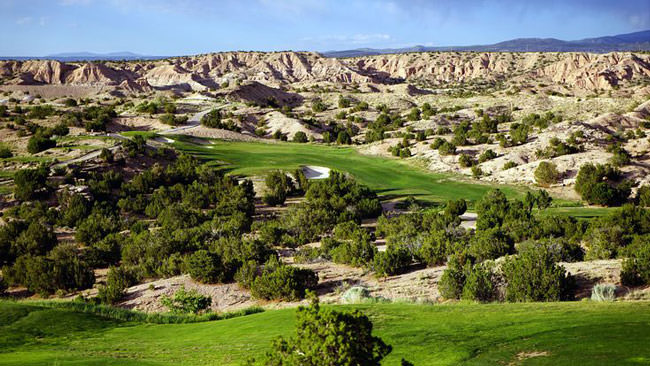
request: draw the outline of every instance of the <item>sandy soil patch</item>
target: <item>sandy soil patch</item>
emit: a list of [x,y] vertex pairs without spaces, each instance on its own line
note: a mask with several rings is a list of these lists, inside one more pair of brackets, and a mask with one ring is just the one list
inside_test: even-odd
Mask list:
[[300,131],[305,133],[309,137],[313,137],[317,139],[323,138],[319,132],[313,131],[302,123],[299,119],[287,117],[279,111],[273,111],[264,115],[264,119],[266,122],[267,131],[271,134],[278,130],[287,136],[290,140],[294,138],[295,133]]
[[107,127],[108,132],[138,131],[161,131],[171,128],[170,126],[162,123],[157,119],[146,116],[140,116],[136,115],[134,116],[120,116],[114,119]]
[[329,177],[330,175],[330,168],[319,166],[304,166],[303,165],[302,170],[305,175],[306,179],[324,179]]
[[160,299],[164,296],[172,296],[183,285],[187,291],[193,289],[204,295],[212,297],[211,311],[229,311],[249,307],[258,303],[252,299],[249,292],[240,288],[236,283],[209,285],[197,283],[190,278],[189,275],[183,275],[142,284],[127,289],[125,300],[118,304],[123,307],[149,312],[160,311],[167,311],[160,303]]
[[576,298],[590,298],[593,286],[599,283],[607,283],[619,285],[618,296],[628,291],[620,286],[620,278],[622,259],[612,259],[610,260],[598,260],[581,262],[565,263],[559,263],[570,273],[576,277],[576,283],[578,288],[576,294]]
[[254,136],[238,132],[220,129],[209,128],[201,126],[198,126],[193,128],[187,129],[182,131],[182,134],[196,137],[207,138],[211,138],[227,140],[236,141],[260,141],[261,139]]
[[115,87],[111,86],[90,86],[68,85],[0,85],[0,91],[7,91],[17,93],[29,92],[30,95],[40,95],[45,98],[53,98],[70,97],[75,98],[93,96],[101,94],[107,94],[115,90]]

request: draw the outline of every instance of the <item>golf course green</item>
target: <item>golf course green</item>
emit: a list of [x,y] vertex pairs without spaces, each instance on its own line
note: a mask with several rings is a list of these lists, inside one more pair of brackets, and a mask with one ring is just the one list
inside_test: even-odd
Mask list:
[[[292,170],[304,165],[321,166],[351,174],[358,181],[371,187],[384,199],[391,199],[410,195],[422,201],[430,203],[442,203],[448,200],[465,199],[471,202],[478,201],[489,189],[500,188],[509,198],[521,198],[528,189],[524,187],[494,184],[474,180],[455,174],[433,172],[416,166],[412,163],[404,160],[365,155],[358,152],[355,148],[318,144],[305,144],[281,142],[270,143],[264,142],[240,142],[217,140],[209,140],[210,143],[200,144],[188,136],[173,136],[175,148],[195,156],[211,164],[232,174],[247,176],[259,175],[275,169]],[[577,202],[562,200],[556,200],[553,208],[546,212],[585,218],[600,216],[608,212],[608,208],[583,207]]]
[[[336,306],[338,310],[358,309],[370,317],[374,324],[374,333],[393,346],[393,352],[383,361],[382,365],[398,365],[402,357],[418,365],[647,365],[650,361],[650,303],[617,303],[565,302],[555,303],[444,304],[440,305],[388,304]],[[146,324],[135,322],[124,322],[66,309],[3,301],[0,305],[0,365],[241,365],[248,357],[262,355],[276,336],[293,334],[295,309],[274,310],[230,319],[190,324]]]

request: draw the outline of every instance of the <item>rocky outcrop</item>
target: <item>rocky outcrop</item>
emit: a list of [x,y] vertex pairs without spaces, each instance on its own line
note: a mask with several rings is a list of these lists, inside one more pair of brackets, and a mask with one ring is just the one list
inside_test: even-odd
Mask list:
[[126,78],[128,73],[117,71],[102,64],[86,63],[68,73],[65,78],[65,83],[71,85],[116,85]]
[[582,53],[483,53],[437,52],[435,53],[416,53],[397,55],[385,55],[364,57],[352,59],[356,66],[360,71],[378,78],[399,78],[407,80],[425,80],[437,84],[470,82],[474,80],[489,81],[501,81],[506,80],[525,83],[530,82],[559,84],[575,91],[592,91],[613,89],[623,83],[635,80],[650,80],[650,55],[627,53],[594,54]]
[[164,60],[129,62],[82,63],[64,63],[48,60],[18,61],[0,61],[0,76],[5,84],[37,84],[108,85],[131,92],[175,88],[190,90],[218,89],[222,83],[237,80],[257,81],[271,86],[307,82],[321,82],[375,84],[409,81],[423,81],[436,85],[460,84],[474,82],[501,82],[516,85],[551,85],[578,93],[582,93],[614,89],[626,85],[642,85],[650,80],[650,55],[621,52],[605,54],[573,53],[499,53],[441,52],[382,55],[345,59],[326,58],[313,52],[225,52]]
[[296,106],[302,103],[303,98],[298,94],[287,92],[277,88],[273,88],[255,81],[247,81],[232,88],[221,90],[216,94],[226,97],[227,100],[236,101],[249,102],[259,105],[282,106],[287,105],[292,106]]

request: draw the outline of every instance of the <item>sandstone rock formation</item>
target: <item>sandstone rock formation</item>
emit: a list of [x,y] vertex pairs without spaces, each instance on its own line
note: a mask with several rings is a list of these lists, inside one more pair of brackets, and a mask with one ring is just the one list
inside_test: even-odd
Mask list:
[[650,80],[650,55],[627,52],[618,52],[606,54],[572,53],[496,53],[442,52],[383,55],[344,59],[327,58],[313,52],[224,52],[163,60],[127,62],[65,63],[50,60],[0,61],[0,84],[103,85],[115,87],[130,92],[143,92],[153,89],[175,89],[203,91],[209,89],[218,89],[222,83],[237,80],[257,81],[272,86],[295,83],[332,82],[336,83],[379,84],[410,82],[425,82],[432,86],[459,85],[473,82],[484,83],[508,83],[516,87],[530,85],[550,85],[575,94],[584,94],[615,89],[624,86],[636,86],[645,91]]

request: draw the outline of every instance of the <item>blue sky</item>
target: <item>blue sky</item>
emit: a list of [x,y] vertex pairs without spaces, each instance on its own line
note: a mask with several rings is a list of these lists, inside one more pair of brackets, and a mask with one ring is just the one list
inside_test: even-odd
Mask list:
[[149,55],[182,55],[231,50],[309,50],[324,51],[366,47],[383,48],[419,45],[439,46],[485,44],[521,37],[551,37],[569,40],[595,36],[618,34],[650,29],[650,0],[506,0],[498,1],[476,0],[176,0],[0,0],[0,56],[41,56],[55,53],[84,51],[100,53],[126,51]]

